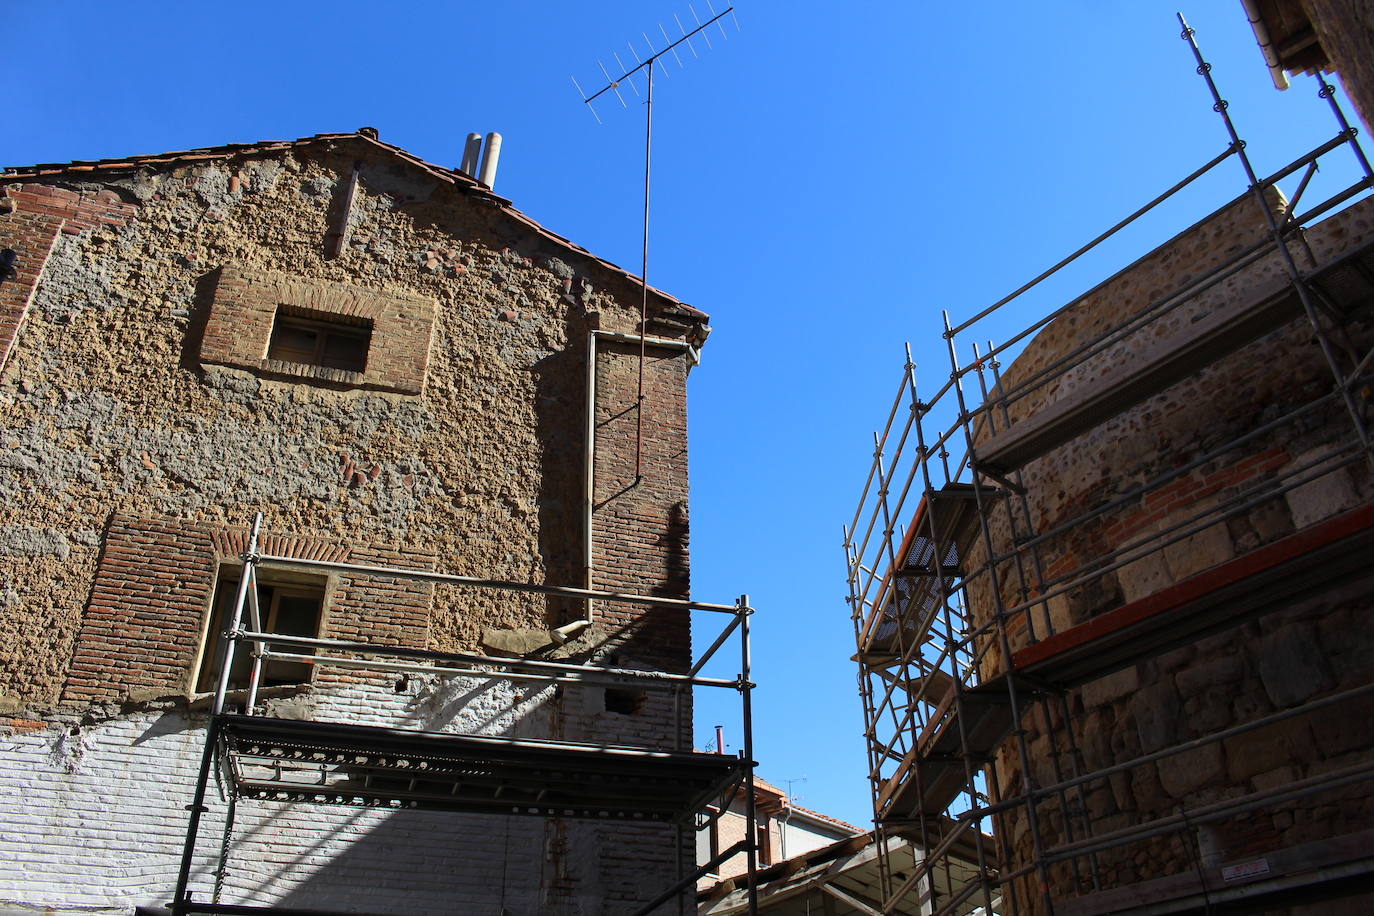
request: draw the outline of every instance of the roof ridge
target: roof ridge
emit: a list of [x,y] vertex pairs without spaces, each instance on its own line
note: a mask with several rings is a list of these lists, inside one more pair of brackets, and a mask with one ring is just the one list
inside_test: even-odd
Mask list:
[[864,833],[866,829],[837,818],[789,801],[787,807],[794,811],[798,811],[822,821],[834,824],[849,830],[856,834]]
[[[26,178],[46,177],[64,173],[124,169],[146,165],[227,157],[246,152],[272,152],[319,142],[355,140],[371,144],[456,187],[497,204],[506,214],[556,245],[592,260],[603,267],[636,283],[643,281],[630,271],[596,255],[566,238],[547,229],[471,176],[427,161],[393,144],[380,140],[374,128],[361,128],[352,132],[316,134],[291,140],[272,140],[249,143],[235,143],[177,151],[88,160],[75,160],[65,163],[41,163],[28,166],[6,166],[0,174],[0,182]],[[649,285],[649,290],[675,308],[681,309],[697,320],[706,321],[709,315],[657,288]]]

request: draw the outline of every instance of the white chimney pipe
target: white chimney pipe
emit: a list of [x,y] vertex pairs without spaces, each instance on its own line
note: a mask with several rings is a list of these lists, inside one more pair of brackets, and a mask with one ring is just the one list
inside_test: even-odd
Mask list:
[[500,133],[491,132],[486,135],[486,142],[481,161],[479,182],[489,189],[493,188],[495,175],[500,153],[502,139]]
[[471,177],[476,177],[482,142],[480,133],[468,133],[459,170]]

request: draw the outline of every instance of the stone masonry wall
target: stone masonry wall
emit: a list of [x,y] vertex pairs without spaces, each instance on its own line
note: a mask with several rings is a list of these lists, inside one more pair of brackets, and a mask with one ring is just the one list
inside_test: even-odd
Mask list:
[[[185,698],[202,641],[214,570],[233,559],[255,511],[283,551],[319,549],[360,560],[520,581],[581,585],[581,465],[586,336],[592,328],[635,332],[639,299],[630,279],[513,221],[495,202],[464,193],[361,140],[311,143],[290,150],[8,183],[0,213],[0,245],[19,251],[19,277],[0,284],[0,327],[7,356],[0,379],[0,700],[7,787],[23,784],[24,807],[0,806],[1,833],[39,858],[72,856],[65,838],[96,837],[50,880],[36,881],[23,856],[0,854],[0,899],[8,905],[109,909],[169,899],[189,780],[181,780],[204,735]],[[673,875],[670,830],[461,817],[443,829],[429,815],[295,811],[249,814],[241,876],[226,878],[225,898],[375,911],[399,882],[417,888],[405,912],[450,912],[455,893],[477,912],[614,912],[654,893]],[[623,479],[635,442],[614,425],[633,415],[635,392],[616,347],[598,367],[599,459],[617,480],[597,480],[597,585],[687,597],[685,359],[680,353],[650,353],[643,479]],[[321,671],[308,687],[270,693],[286,712],[404,720],[421,700],[445,711],[431,726],[675,746],[683,702],[652,693],[633,713],[610,711],[601,690],[514,692],[498,682],[431,684]],[[338,579],[331,583],[323,635],[416,642],[441,650],[476,650],[487,628],[549,628],[577,617],[582,607],[519,594]],[[222,349],[263,335],[234,337],[238,277],[286,304],[326,313],[368,308],[378,355],[392,345],[411,362],[396,372],[303,376]],[[684,665],[690,650],[685,616],[609,607],[604,622],[564,652],[633,666]],[[680,337],[696,319],[651,296],[651,334]],[[360,174],[343,253],[329,258],[325,241],[344,217],[345,184],[355,164]],[[495,886],[491,837],[507,829],[512,857]],[[114,855],[132,823],[145,838],[137,866]],[[271,839],[304,843],[300,859],[275,860]],[[386,327],[396,303],[416,316],[407,328]],[[85,769],[70,770],[64,756],[79,744]],[[213,826],[202,835],[203,852],[216,845]],[[360,690],[370,698],[364,709],[346,699]]]
[[[1314,399],[1331,388],[1331,375],[1305,321],[1295,321],[1196,373],[1193,377],[1110,419],[1065,447],[1021,468],[1023,485],[1031,492],[1032,527],[1041,533],[1078,517],[1130,489]],[[1144,258],[1103,285],[1041,331],[1001,376],[1001,390],[1023,395],[980,429],[980,439],[1104,383],[1102,379],[1143,359],[1161,342],[1228,302],[1253,300],[1279,287],[1284,276],[1276,255],[1269,255],[1091,357],[1074,361],[1069,371],[1022,386],[1085,342],[1125,321],[1178,286],[1227,261],[1264,236],[1264,223],[1250,201],[1243,199]],[[1286,478],[1344,441],[1349,422],[1342,407],[1333,404],[1240,447],[1041,546],[1037,555],[1047,580],[1054,580],[1096,558],[1141,542],[1265,478]],[[1277,516],[1297,511],[1298,528],[1356,504],[1366,476],[1358,467],[1334,471],[1327,479],[1290,496],[1281,509],[1270,504],[1144,556],[1088,586],[1031,608],[1029,624],[1038,639],[1090,618],[1119,600],[1132,601],[1235,555],[1234,539],[1247,551],[1295,530]],[[1374,235],[1374,207],[1365,201],[1313,227],[1292,248],[1300,267],[1327,262]],[[999,566],[1003,605],[1013,608],[1035,598],[1021,594],[1014,564]],[[969,578],[970,599],[979,607],[991,607],[988,576]],[[1027,613],[1017,613],[1011,622],[1013,651],[1028,644]],[[995,542],[1011,539],[1011,519],[1001,510],[989,518]],[[969,568],[980,568],[986,556],[981,543],[972,545]],[[1364,321],[1351,326],[1355,341],[1369,333]],[[999,652],[989,648],[988,669],[1002,665]],[[1022,561],[1029,582],[1032,564],[1028,555]],[[1334,488],[1329,498],[1317,498],[1317,491]]]
[[[1035,532],[1048,531],[1212,450],[1218,457],[1042,544],[1037,557],[1050,584],[1117,550],[1142,543],[1140,558],[1031,609],[1032,638],[1023,612],[1008,627],[1013,651],[1374,499],[1374,483],[1364,462],[1335,466],[1354,440],[1349,417],[1340,403],[1320,404],[1264,436],[1227,448],[1224,444],[1331,391],[1333,380],[1304,318],[1263,337],[1022,469]],[[1033,772],[1024,774],[1010,742],[999,752],[995,768],[1001,796],[1021,794],[1027,779],[1041,786],[1158,750],[1364,683],[1374,676],[1374,634],[1364,622],[1372,607],[1367,592],[1340,590],[1142,662],[1068,694],[1067,712],[1054,700],[1022,718]],[[1368,761],[1374,751],[1363,723],[1374,711],[1372,704],[1351,702],[1126,771],[1038,803],[1042,842],[1049,848]],[[1101,852],[1096,859],[1100,887],[1109,888],[1226,864],[1374,826],[1374,799],[1366,782]],[[1003,391],[1237,251],[1265,232],[1252,203],[1242,201],[1133,265],[1045,328],[1003,374]],[[1013,420],[1031,416],[1147,353],[1157,340],[1237,298],[1253,298],[1277,283],[1280,267],[1271,256],[1014,405]],[[1313,227],[1292,249],[1302,267],[1325,262],[1374,236],[1374,204],[1366,200]],[[1058,900],[1093,891],[1087,858],[1051,868],[1051,894]],[[995,579],[1004,607],[1034,601],[1037,594],[1030,556],[1023,567],[1031,591],[1023,593],[1013,561],[1000,565]],[[1016,865],[1031,858],[1031,838],[1024,808],[999,820]],[[970,581],[969,599],[978,623],[991,619],[993,577]],[[1005,499],[991,520],[998,550],[1009,549],[1012,530]],[[1344,329],[1356,351],[1374,344],[1367,312]],[[1167,545],[1166,529],[1195,517],[1218,519]],[[1038,892],[1029,878],[1015,892],[1025,913],[1040,913]],[[981,668],[987,675],[1004,669],[1002,654],[989,639]],[[1266,492],[1270,497],[1223,517],[1226,501]],[[971,568],[987,556],[979,546]]]
[[1374,130],[1374,11],[1362,0],[1300,0],[1333,69],[1339,72],[1341,81],[1367,131]]

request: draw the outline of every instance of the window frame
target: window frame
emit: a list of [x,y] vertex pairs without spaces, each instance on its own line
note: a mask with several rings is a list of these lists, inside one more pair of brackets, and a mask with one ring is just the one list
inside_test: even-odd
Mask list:
[[[195,696],[213,692],[219,673],[219,654],[222,650],[224,625],[232,612],[243,571],[242,563],[221,563],[214,578],[206,607],[194,662],[189,673],[189,694]],[[264,615],[264,632],[276,632],[282,597],[308,597],[318,600],[313,638],[319,638],[327,629],[334,576],[311,576],[269,567],[259,567],[256,575],[260,610]],[[260,687],[304,687],[314,682],[316,666],[301,662],[268,662],[264,666]],[[304,678],[272,683],[267,672],[274,665],[300,665],[304,670]],[[247,681],[236,685],[232,672],[228,689],[232,691],[247,690]],[[269,589],[270,597],[264,603],[261,591]],[[310,648],[296,649],[301,654],[314,654]]]
[[[276,309],[268,341],[265,359],[272,362],[290,363],[295,365],[355,373],[361,376],[366,372],[374,334],[374,326],[371,319],[351,319],[347,316],[304,310],[281,304]],[[331,340],[362,341],[361,361],[351,361],[346,365],[334,365],[329,362],[329,344]],[[278,334],[284,330],[304,331],[315,336],[314,346],[308,358],[302,359],[289,355],[306,351],[282,346]]]

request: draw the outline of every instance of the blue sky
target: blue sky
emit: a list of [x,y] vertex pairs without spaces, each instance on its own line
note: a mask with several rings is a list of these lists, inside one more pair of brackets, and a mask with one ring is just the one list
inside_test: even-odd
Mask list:
[[[690,383],[694,594],[725,602],[746,591],[755,603],[756,753],[765,779],[792,784],[803,804],[862,825],[870,818],[841,541],[910,340],[921,377],[938,386],[948,371],[938,311],[965,318],[1031,277],[1221,151],[1228,141],[1174,19],[1175,5],[1141,1],[832,4],[741,0],[736,29],[657,83],[650,281],[712,314],[715,332]],[[570,76],[589,89],[627,41],[689,15],[686,2],[355,3],[55,3],[8,8],[2,73],[9,116],[0,158],[4,165],[125,155],[377,126],[383,139],[437,163],[457,165],[467,132],[498,130],[505,136],[497,190],[542,223],[608,259],[638,269],[644,112],[606,100],[599,125],[583,107]],[[1260,171],[1277,169],[1336,131],[1308,78],[1282,94],[1273,89],[1238,2],[1197,1],[1186,11]],[[1010,313],[1001,332],[1008,335],[1245,189],[1240,167],[1233,164]],[[741,743],[734,697],[698,699],[698,744],[723,722],[731,751]]]

